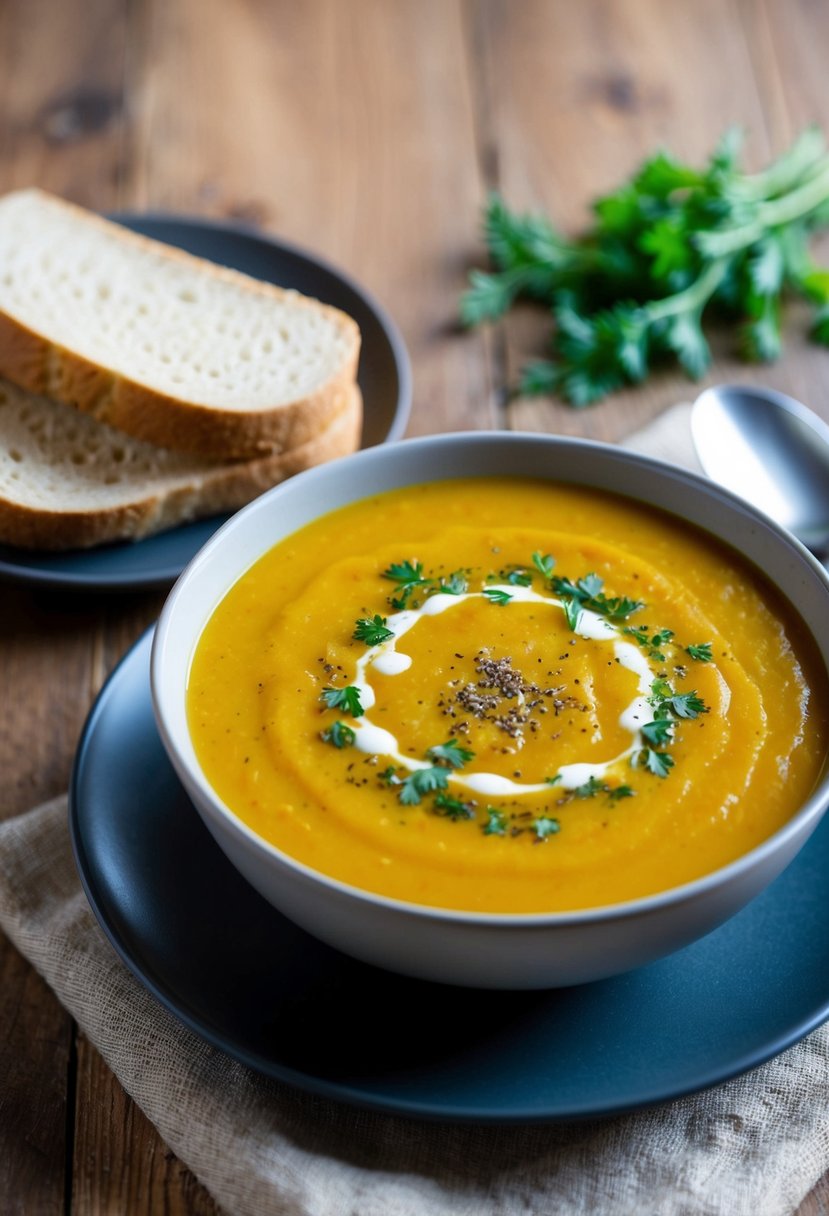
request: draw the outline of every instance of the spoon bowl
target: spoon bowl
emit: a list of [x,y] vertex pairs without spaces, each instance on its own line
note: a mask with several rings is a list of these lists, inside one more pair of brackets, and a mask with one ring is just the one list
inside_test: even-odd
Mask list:
[[829,425],[797,400],[770,389],[752,386],[729,385],[712,387],[701,394],[692,408],[691,425],[694,444],[702,466],[710,478],[744,498],[793,533],[810,549],[823,554],[829,547]]

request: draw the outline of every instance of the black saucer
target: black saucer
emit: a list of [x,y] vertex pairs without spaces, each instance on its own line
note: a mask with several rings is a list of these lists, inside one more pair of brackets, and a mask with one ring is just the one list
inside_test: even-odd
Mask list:
[[527,1122],[605,1115],[672,1099],[748,1070],[792,1044],[829,1017],[829,818],[786,872],[742,913],[703,940],[659,963],[611,980],[548,993],[500,993],[455,989],[397,977],[349,959],[305,934],[263,901],[234,870],[208,834],[173,773],[154,726],[149,693],[150,632],[123,659],[95,703],[81,740],[71,786],[70,821],[78,867],[90,902],[104,930],[128,966],[158,998],[196,1032],[253,1068],[313,1092],[389,1112],[449,1121]]

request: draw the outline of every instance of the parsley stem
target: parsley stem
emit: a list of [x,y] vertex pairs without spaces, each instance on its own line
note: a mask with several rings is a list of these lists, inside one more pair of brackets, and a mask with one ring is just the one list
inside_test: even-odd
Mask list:
[[722,258],[713,262],[685,289],[664,299],[652,302],[642,309],[649,324],[684,313],[701,311],[722,280],[728,267],[728,258]]
[[757,206],[755,219],[751,223],[730,229],[698,233],[697,244],[703,254],[710,257],[719,257],[732,254],[746,248],[762,237],[768,229],[787,224],[807,214],[829,197],[829,164],[826,164],[820,173],[789,193],[778,198],[761,203]]
[[787,193],[806,177],[821,169],[825,163],[826,147],[824,136],[818,127],[808,127],[797,139],[792,147],[767,168],[757,173],[744,175],[731,184],[729,192],[741,200],[761,202]]

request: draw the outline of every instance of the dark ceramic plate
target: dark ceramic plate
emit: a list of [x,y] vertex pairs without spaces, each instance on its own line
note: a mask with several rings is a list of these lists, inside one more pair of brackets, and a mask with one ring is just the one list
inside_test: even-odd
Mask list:
[[[393,321],[362,287],[328,263],[295,247],[236,225],[170,216],[125,214],[111,216],[126,227],[267,281],[295,289],[342,309],[356,320],[363,335],[358,380],[364,399],[363,448],[402,437],[411,404],[411,372],[406,348]],[[134,590],[168,587],[226,517],[221,516],[187,525],[143,541],[50,555],[0,545],[0,578],[18,582],[84,590]]]
[[311,938],[263,901],[230,865],[203,825],[175,776],[155,730],[149,691],[150,632],[124,658],[97,699],[82,736],[71,787],[70,819],[77,864],[93,910],[126,964],[163,1004],[204,1038],[260,1072],[332,1098],[398,1114],[449,1121],[529,1122],[606,1115],[671,1099],[740,1074],[786,1048],[829,1017],[829,911],[825,876],[829,869],[829,816],[788,870],[742,913],[702,941],[660,962],[612,980],[546,993],[505,993],[456,989],[398,977],[352,960]]

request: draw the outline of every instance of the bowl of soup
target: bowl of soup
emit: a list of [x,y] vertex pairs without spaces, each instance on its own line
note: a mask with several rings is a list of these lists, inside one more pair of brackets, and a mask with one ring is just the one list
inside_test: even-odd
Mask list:
[[698,476],[632,452],[586,441],[514,432],[429,437],[366,451],[294,478],[246,507],[210,540],[170,592],[155,635],[151,671],[154,708],[163,743],[190,798],[222,850],[264,898],[313,935],[363,961],[420,978],[480,987],[541,988],[585,982],[641,966],[712,931],[772,881],[808,839],[829,801],[825,759],[829,729],[829,579],[793,537],[746,503]]

